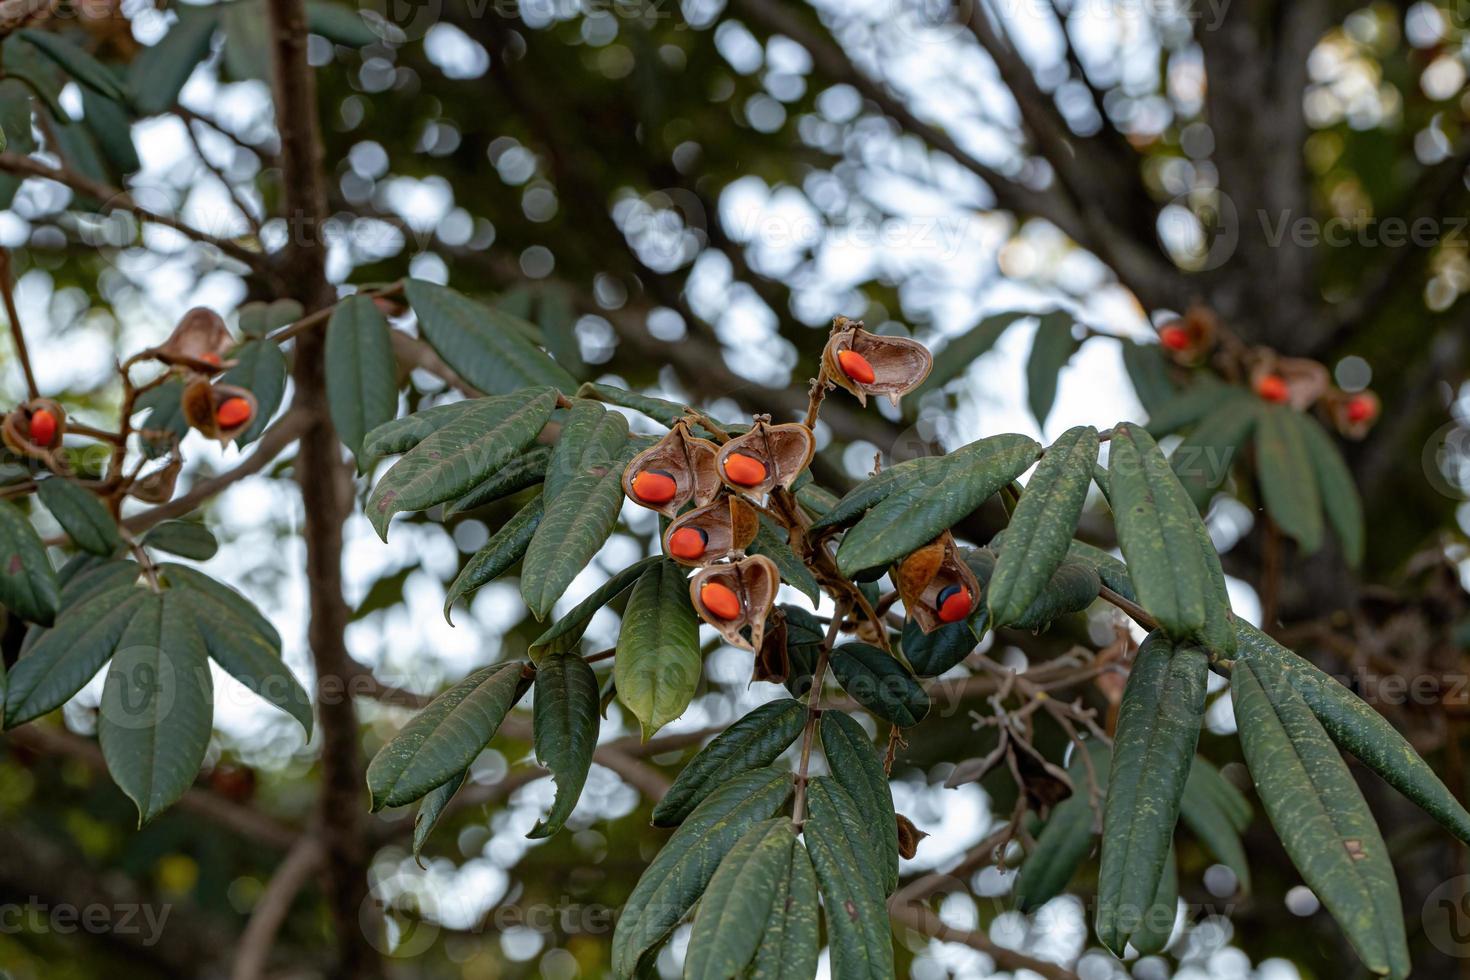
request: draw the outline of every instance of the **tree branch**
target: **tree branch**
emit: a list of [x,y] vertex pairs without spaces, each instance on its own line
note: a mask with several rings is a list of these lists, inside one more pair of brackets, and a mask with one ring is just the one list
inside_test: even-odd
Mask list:
[[324,851],[316,837],[302,836],[278,866],[256,904],[237,945],[231,980],[260,980],[263,976],[277,934],[289,911],[295,897],[321,865]]

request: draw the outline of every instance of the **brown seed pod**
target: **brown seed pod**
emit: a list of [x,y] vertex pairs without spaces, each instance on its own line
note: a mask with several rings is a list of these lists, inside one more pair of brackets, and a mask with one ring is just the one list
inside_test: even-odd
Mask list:
[[[636,503],[672,518],[691,500],[701,508],[714,499],[720,491],[720,481],[715,461],[720,448],[711,442],[692,435],[686,422],[680,419],[658,443],[634,457],[623,474],[623,488],[627,497]],[[642,497],[635,488],[635,481],[645,474],[652,483],[652,490],[645,486]]]
[[0,428],[4,443],[13,451],[22,456],[39,460],[54,468],[61,462],[57,451],[61,448],[66,428],[66,413],[60,404],[51,399],[37,398],[22,404],[5,416]]
[[1272,393],[1283,384],[1285,388],[1285,402],[1298,411],[1307,411],[1331,389],[1329,372],[1323,364],[1312,359],[1282,357],[1269,350],[1257,350],[1257,356],[1250,372],[1251,388],[1259,394]]
[[684,513],[671,522],[662,539],[664,553],[676,562],[689,567],[699,567],[732,557],[740,557],[756,535],[760,518],[752,505],[737,495],[725,494],[705,506]]
[[143,475],[133,482],[128,491],[129,495],[142,502],[157,504],[166,502],[172,498],[183,464],[183,459],[175,454],[167,464]]
[[915,856],[919,842],[931,835],[918,829],[909,818],[899,812],[896,818],[900,857],[906,860],[912,860]]
[[1334,426],[1343,437],[1358,440],[1364,438],[1374,425],[1381,413],[1381,403],[1376,393],[1366,389],[1351,393],[1333,389],[1324,399],[1325,406]]
[[[716,628],[728,643],[754,652],[762,648],[766,621],[771,612],[780,582],[779,574],[774,562],[764,556],[751,556],[736,562],[705,566],[690,579],[690,594],[694,608],[705,621]],[[748,640],[741,632],[747,627],[750,635]]]
[[1212,310],[1202,305],[1196,304],[1190,306],[1183,316],[1164,323],[1158,329],[1160,344],[1166,356],[1177,363],[1185,365],[1197,364],[1214,348],[1219,328],[1218,319]]
[[204,374],[214,374],[237,363],[224,359],[235,344],[223,320],[213,311],[203,307],[197,307],[186,312],[167,340],[161,345],[148,352],[157,359],[171,365],[182,366]]
[[763,640],[755,655],[752,682],[765,681],[776,683],[784,683],[790,675],[791,661],[788,649],[788,631],[786,614],[780,606],[772,610],[767,619]]
[[726,485],[739,493],[759,499],[778,486],[789,489],[797,477],[809,464],[814,454],[815,448],[811,431],[799,423],[770,425],[768,416],[758,416],[749,432],[731,440],[719,449],[717,461],[719,475]]
[[[947,531],[928,544],[916,550],[899,562],[892,574],[909,617],[927,634],[944,625],[967,617],[980,602],[981,592],[973,571],[959,557],[952,535]],[[963,607],[965,616],[946,618],[957,613]]]
[[187,422],[207,437],[218,439],[222,443],[228,443],[249,429],[259,411],[256,397],[247,389],[225,384],[211,384],[206,377],[198,377],[185,387],[182,397],[182,411]]
[[839,316],[835,318],[833,332],[823,352],[823,362],[827,377],[834,383],[853,394],[865,407],[868,394],[887,396],[895,407],[899,405],[901,396],[916,388],[930,373],[933,363],[932,353],[920,342],[907,338],[878,335],[867,332],[861,322]]

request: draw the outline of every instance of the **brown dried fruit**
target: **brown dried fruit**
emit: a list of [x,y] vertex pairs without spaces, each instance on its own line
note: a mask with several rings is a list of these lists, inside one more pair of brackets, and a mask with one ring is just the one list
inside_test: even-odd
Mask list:
[[717,460],[717,474],[735,491],[756,498],[762,497],[778,486],[788,489],[810,462],[814,453],[814,441],[810,430],[800,423],[769,424],[769,416],[758,416],[749,432],[732,439],[719,449]]
[[[690,580],[690,596],[695,609],[705,621],[719,630],[726,642],[754,652],[762,648],[766,621],[771,612],[780,582],[778,570],[771,560],[763,556],[751,556],[736,562],[707,566],[696,573]],[[729,609],[722,606],[726,590],[734,597],[735,605]],[[748,628],[749,639],[741,632]]]
[[784,683],[790,675],[791,661],[788,649],[788,630],[786,613],[779,607],[775,607],[768,617],[763,641],[755,656],[752,682],[763,681],[775,683]]
[[1159,327],[1158,334],[1161,346],[1166,356],[1177,363],[1188,365],[1197,363],[1214,348],[1219,328],[1218,319],[1212,310],[1199,304],[1190,306],[1183,316],[1169,321]]
[[901,396],[911,391],[924,381],[932,369],[933,356],[926,346],[913,339],[872,334],[864,330],[861,322],[839,316],[834,319],[833,332],[824,350],[823,361],[827,377],[834,383],[853,394],[865,407],[868,394],[887,396],[895,407],[899,405]]
[[[692,567],[704,566],[730,557],[740,557],[756,535],[759,524],[758,514],[752,506],[741,497],[727,494],[704,506],[687,512],[671,522],[663,537],[663,551],[678,563]],[[701,551],[694,555],[691,544],[701,544]]]
[[[258,412],[258,404],[253,394],[247,389],[225,384],[211,384],[207,378],[199,377],[186,385],[182,398],[183,415],[190,425],[208,437],[227,443],[240,435],[250,427]],[[236,400],[244,400],[249,413],[240,414]],[[228,404],[226,419],[221,419],[221,409]]]
[[1285,385],[1285,402],[1298,411],[1305,411],[1330,391],[1330,374],[1324,365],[1311,359],[1282,357],[1269,350],[1260,349],[1250,371],[1251,389],[1259,393],[1273,390],[1276,386],[1273,376]]
[[[636,456],[629,464],[623,475],[623,489],[628,498],[673,519],[691,499],[701,508],[717,496],[722,487],[715,461],[720,448],[711,442],[692,435],[686,422],[680,420],[658,443]],[[656,492],[644,487],[647,500],[636,492],[634,484],[646,471]],[[662,477],[672,480],[672,495],[666,495],[668,488]]]
[[186,312],[167,340],[148,353],[167,364],[184,366],[204,374],[214,374],[237,363],[223,359],[234,346],[234,342],[223,320],[213,311],[203,307],[197,307]]
[[166,502],[172,498],[183,464],[182,457],[174,456],[167,464],[139,477],[129,488],[128,494],[141,502],[158,504]]
[[4,443],[13,451],[22,456],[39,460],[54,469],[61,467],[62,461],[57,451],[61,448],[66,428],[66,412],[60,404],[51,399],[37,398],[22,404],[5,416],[0,428]]
[[952,535],[947,531],[928,544],[916,550],[899,562],[892,575],[905,605],[908,617],[916,621],[924,633],[929,633],[943,625],[963,618],[946,618],[941,611],[953,607],[954,588],[969,593],[971,612],[980,598],[980,588],[972,570],[960,559]]
[[912,860],[915,856],[919,842],[931,835],[919,830],[903,813],[896,814],[898,847],[900,857],[906,860]]

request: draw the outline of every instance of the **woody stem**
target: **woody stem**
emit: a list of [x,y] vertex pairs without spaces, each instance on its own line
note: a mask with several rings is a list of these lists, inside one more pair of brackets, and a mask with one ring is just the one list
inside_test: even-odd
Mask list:
[[804,727],[793,807],[793,822],[800,828],[804,822],[806,811],[807,783],[810,759],[815,739],[816,725],[821,715],[820,698],[831,649],[842,622],[848,611],[848,606],[840,602],[828,626],[813,673],[807,699],[807,715]]

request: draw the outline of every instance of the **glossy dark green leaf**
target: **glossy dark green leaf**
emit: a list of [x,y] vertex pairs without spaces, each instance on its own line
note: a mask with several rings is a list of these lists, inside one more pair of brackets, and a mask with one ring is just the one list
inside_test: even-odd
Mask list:
[[816,777],[808,787],[808,814],[803,833],[823,898],[833,976],[849,980],[895,980],[891,931],[882,886],[882,872],[875,868],[864,831],[863,816],[848,792],[828,777]]
[[398,404],[397,367],[393,352],[389,324],[372,298],[355,294],[340,302],[333,312],[326,329],[325,354],[327,399],[332,421],[343,443],[359,456],[367,434],[395,417]]
[[1341,756],[1302,697],[1271,661],[1255,656],[1243,656],[1235,661],[1231,676],[1231,691],[1241,744],[1260,799],[1286,851],[1308,885],[1338,923],[1362,961],[1371,971],[1397,978],[1407,976],[1410,968],[1399,889],[1383,838]]
[[614,679],[619,700],[638,718],[645,741],[669,722],[679,717],[693,698],[702,671],[697,618],[691,602],[685,570],[671,561],[663,561],[647,570],[636,583],[624,611],[614,664]]
[[1224,401],[1238,393],[1236,388],[1207,375],[1196,375],[1188,385],[1155,411],[1151,409],[1147,431],[1156,438],[1179,431],[1201,420]]
[[831,778],[849,794],[857,807],[881,865],[883,894],[889,895],[898,887],[899,853],[896,817],[889,780],[880,757],[860,723],[845,713],[837,710],[827,710],[822,714],[820,728],[823,751],[828,762]]
[[106,159],[119,174],[133,174],[142,168],[132,136],[132,119],[121,103],[98,93],[89,88],[81,88],[81,94],[85,126],[95,139]]
[[577,379],[585,378],[591,373],[582,357],[580,346],[576,333],[577,313],[568,289],[558,286],[547,286],[540,292],[537,321],[540,327],[545,346],[557,363]]
[[717,788],[739,773],[770,766],[802,733],[807,714],[805,704],[791,699],[780,699],[759,706],[735,722],[703,748],[682,770],[669,790],[653,809],[652,822],[655,826],[672,827],[682,823],[694,809]]
[[608,385],[588,382],[580,386],[577,392],[579,398],[591,399],[634,410],[667,427],[671,427],[692,410],[687,405],[645,395]]
[[1259,410],[1255,438],[1256,461],[1262,497],[1268,514],[1284,533],[1296,541],[1304,553],[1313,553],[1321,547],[1323,534],[1322,501],[1318,492],[1314,467],[1308,455],[1308,445],[1294,410],[1286,406],[1262,405]]
[[596,470],[600,476],[623,450],[628,441],[629,431],[626,418],[618,412],[609,412],[596,402],[578,399],[566,414],[544,478],[546,498],[549,504],[577,477]]
[[767,556],[776,564],[782,582],[795,588],[816,604],[820,601],[820,585],[812,572],[791,548],[787,532],[763,515],[759,519],[757,534],[748,550],[750,554]]
[[[42,119],[49,113],[49,124],[54,127],[59,123],[68,120],[69,116],[60,103],[60,95],[67,79],[56,63],[18,33],[13,33],[5,38],[0,49],[0,63],[3,63],[6,77],[23,82],[40,101],[44,109]],[[61,134],[55,131],[54,135],[60,141]]]
[[1353,478],[1336,444],[1315,418],[1300,413],[1296,419],[1328,520],[1340,543],[1344,560],[1354,568],[1362,563],[1366,536],[1362,501]]
[[905,622],[900,646],[905,659],[918,677],[937,677],[961,662],[975,649],[978,641],[975,631],[969,621],[947,624],[926,635],[915,620],[910,619]]
[[223,374],[222,382],[247,389],[255,395],[258,403],[258,410],[249,428],[235,440],[239,446],[247,445],[257,439],[265,431],[280,405],[285,389],[287,364],[278,344],[269,340],[255,340],[243,344],[231,354],[231,358],[240,362]]
[[123,546],[115,523],[99,498],[72,481],[61,478],[52,478],[39,482],[37,492],[41,501],[71,539],[77,546],[97,555],[110,556]]
[[1213,494],[1225,481],[1243,446],[1254,428],[1257,413],[1251,397],[1243,392],[1226,398],[1187,434],[1170,456],[1170,465],[1199,511],[1206,509]]
[[203,525],[194,521],[177,520],[162,522],[150,530],[142,539],[142,543],[154,549],[198,561],[208,561],[218,552],[219,544],[213,533]]
[[1178,915],[1178,874],[1175,850],[1170,846],[1156,887],[1153,900],[1145,911],[1141,922],[1130,938],[1130,943],[1140,955],[1149,956],[1162,952],[1168,944]]
[[613,575],[569,612],[550,626],[532,642],[528,652],[534,661],[538,662],[546,655],[575,649],[596,612],[633,586],[645,572],[655,567],[664,560],[660,554],[641,560]]
[[695,915],[684,971],[685,980],[720,980],[741,976],[754,959],[762,941],[762,928],[769,919],[782,882],[790,873],[793,852],[799,845],[795,827],[788,818],[782,817],[755,825],[732,847],[709,882]]
[[811,527],[812,532],[832,527],[841,527],[855,522],[867,511],[874,507],[900,488],[913,485],[930,485],[937,482],[950,464],[950,456],[927,456],[904,461],[882,470],[859,484],[829,507]]
[[430,792],[423,799],[415,816],[412,846],[412,852],[417,863],[423,868],[421,853],[423,848],[451,801],[463,785],[469,774],[467,769]]
[[831,491],[814,484],[809,484],[795,491],[798,501],[807,512],[817,518],[823,517],[835,507],[839,498]]
[[210,600],[222,607],[222,611],[241,623],[242,627],[260,635],[272,649],[279,651],[282,646],[281,637],[275,628],[249,599],[233,588],[195,569],[173,563],[163,563],[159,568],[165,583],[175,588],[185,588],[202,593]]
[[189,432],[189,425],[183,414],[182,407],[183,383],[176,378],[150,390],[137,397],[136,408],[145,413],[140,423],[143,438],[142,445],[144,454],[150,458],[157,458],[166,454],[172,444],[184,437]]
[[434,699],[375,756],[366,771],[373,811],[409,804],[466,770],[491,740],[503,720],[529,686],[524,664],[513,662],[482,668]]
[[[1235,874],[1242,893],[1249,893],[1251,885],[1250,867],[1240,836],[1249,820],[1249,805],[1234,787],[1228,783],[1215,767],[1202,758],[1196,757],[1190,770],[1181,804],[1181,819],[1218,860]],[[1246,811],[1246,822],[1239,823],[1236,798]]]
[[570,374],[507,322],[511,317],[503,312],[476,302],[450,288],[411,278],[405,286],[405,294],[418,319],[421,333],[441,357],[472,386],[489,394],[503,394],[534,386],[552,386],[569,395],[578,385]]
[[976,359],[990,351],[1003,334],[1012,324],[1033,315],[1026,311],[1006,311],[988,315],[967,331],[947,341],[935,356],[933,370],[914,394],[916,399],[929,392],[937,390],[966,372]]
[[197,65],[208,55],[213,34],[219,22],[219,10],[214,7],[176,7],[178,19],[158,43],[140,52],[129,67],[127,86],[133,103],[142,114],[151,115],[167,111],[178,101],[179,93]]
[[1043,427],[1055,401],[1059,373],[1080,346],[1072,333],[1073,317],[1064,311],[1054,311],[1040,317],[1026,366],[1028,393],[1028,404],[1039,425]]
[[1126,564],[1106,551],[1084,542],[1074,540],[1070,545],[1068,551],[1068,559],[1091,565],[1098,573],[1102,584],[1131,601],[1138,601]]
[[358,48],[376,43],[384,39],[362,15],[362,10],[354,5],[336,3],[329,0],[309,0],[305,5],[309,31],[337,44]]
[[528,836],[533,839],[549,838],[562,829],[576,804],[590,768],[599,728],[599,688],[592,666],[575,653],[563,653],[544,658],[538,667],[534,688],[533,722],[534,746],[538,762],[553,774],[556,784],[556,797],[548,816],[537,823]]
[[1038,631],[1045,629],[1059,618],[1086,610],[1099,595],[1101,583],[1096,571],[1091,565],[1068,558],[1055,569],[1040,592],[1031,603],[1010,625],[1016,629]]
[[543,516],[543,498],[537,495],[498,530],[489,539],[467,562],[448,588],[444,606],[445,619],[452,624],[452,607],[459,599],[498,577],[522,559]]
[[1154,899],[1171,844],[1186,780],[1203,720],[1208,665],[1205,653],[1191,646],[1174,647],[1162,633],[1151,634],[1139,650],[1125,688],[1115,740],[1104,819],[1095,929],[1105,946],[1120,956]]
[[844,690],[867,709],[902,728],[912,727],[924,718],[930,709],[930,700],[923,688],[896,658],[879,648],[864,643],[855,642],[836,647],[831,658],[832,672]]
[[553,449],[548,446],[538,446],[511,461],[464,496],[446,506],[444,513],[446,518],[502,499],[521,490],[542,483]]
[[1176,389],[1169,375],[1169,369],[1158,344],[1141,344],[1124,338],[1121,342],[1123,364],[1139,400],[1146,412],[1152,414],[1174,397]]
[[[17,79],[2,79],[0,83],[0,129],[3,129],[9,151],[19,153],[29,153],[35,151],[36,143],[33,132],[33,114],[30,90]],[[7,208],[10,202],[4,202]]]
[[619,977],[637,976],[645,957],[658,947],[699,899],[727,853],[753,826],[770,818],[791,794],[791,775],[784,770],[769,768],[743,773],[727,781],[698,806],[649,865],[626,902],[616,926],[612,946],[612,968]]
[[470,399],[432,407],[382,424],[370,431],[364,438],[361,455],[365,457],[378,457],[408,452],[424,440],[457,419],[466,416],[488,411],[488,404],[492,402],[507,412],[511,406],[522,404],[524,399],[517,395],[482,399]]
[[815,667],[825,640],[826,626],[807,610],[793,605],[780,605],[780,609],[786,619],[786,655],[789,662],[789,673],[784,685],[794,696],[805,697],[810,689]]
[[56,572],[49,559],[44,544],[24,513],[13,502],[0,500],[0,555],[4,556],[4,567],[0,569],[0,604],[25,620],[49,626],[54,620],[60,604],[60,588]]
[[799,841],[792,849],[787,874],[777,882],[768,919],[760,931],[760,943],[746,980],[811,980],[817,973],[820,949],[819,934],[819,894],[818,885],[806,847]]
[[54,62],[74,81],[118,102],[126,102],[127,95],[112,72],[86,51],[59,34],[31,28],[22,28],[16,34],[36,47],[41,53]]

